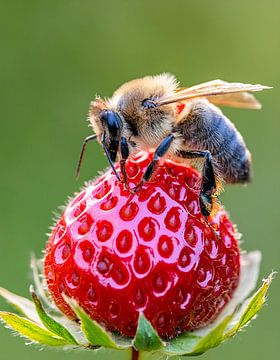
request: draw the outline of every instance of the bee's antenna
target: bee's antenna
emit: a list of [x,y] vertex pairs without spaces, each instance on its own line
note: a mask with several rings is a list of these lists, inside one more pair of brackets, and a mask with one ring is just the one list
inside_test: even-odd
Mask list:
[[84,155],[85,150],[86,146],[89,141],[94,140],[97,138],[97,135],[95,134],[89,136],[84,139],[82,145],[78,162],[76,170],[76,172],[75,176],[77,180],[79,178],[81,166]]

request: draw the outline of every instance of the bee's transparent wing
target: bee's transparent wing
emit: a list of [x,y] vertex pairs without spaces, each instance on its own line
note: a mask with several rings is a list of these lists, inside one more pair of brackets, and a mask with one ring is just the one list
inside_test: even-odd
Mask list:
[[255,96],[247,92],[240,92],[238,93],[233,93],[222,95],[215,96],[211,96],[207,97],[208,100],[215,105],[220,106],[226,106],[239,108],[252,109],[261,109],[261,104],[255,97]]
[[229,83],[221,80],[214,80],[208,82],[193,86],[189,88],[183,88],[179,89],[176,93],[166,97],[159,99],[158,104],[163,105],[180,101],[189,100],[200,97],[205,97],[214,104],[221,105],[245,108],[258,109],[261,107],[260,103],[256,100],[254,96],[247,92],[252,92],[261,91],[265,89],[269,89],[272,87],[265,86],[258,84]]

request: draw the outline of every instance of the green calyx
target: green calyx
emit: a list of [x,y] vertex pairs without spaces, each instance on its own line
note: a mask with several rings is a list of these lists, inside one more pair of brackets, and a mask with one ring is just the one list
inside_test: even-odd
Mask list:
[[14,294],[0,287],[0,295],[5,299],[16,309],[18,314],[0,311],[0,318],[7,326],[20,335],[32,342],[50,346],[68,348],[85,348],[94,351],[101,348],[106,348],[118,351],[125,350],[137,355],[130,357],[141,360],[153,360],[184,356],[200,355],[210,349],[216,347],[226,340],[234,336],[240,330],[247,326],[251,320],[255,318],[265,302],[267,292],[273,278],[272,273],[263,282],[260,288],[249,298],[245,299],[255,286],[258,275],[260,255],[257,251],[243,256],[244,264],[241,268],[241,275],[240,284],[232,300],[215,322],[209,326],[196,331],[182,333],[175,338],[168,341],[163,341],[143,314],[139,314],[138,328],[135,336],[132,340],[107,331],[99,324],[88,316],[73,299],[66,298],[67,302],[79,319],[79,324],[68,319],[49,302],[41,284],[36,263],[33,258],[32,265],[36,290],[31,288],[32,301]]

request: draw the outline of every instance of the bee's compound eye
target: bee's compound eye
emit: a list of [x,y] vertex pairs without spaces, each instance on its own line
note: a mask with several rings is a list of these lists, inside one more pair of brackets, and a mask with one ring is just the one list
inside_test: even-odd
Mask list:
[[143,108],[148,109],[155,108],[156,106],[155,102],[153,100],[149,99],[146,99],[142,101],[142,104]]

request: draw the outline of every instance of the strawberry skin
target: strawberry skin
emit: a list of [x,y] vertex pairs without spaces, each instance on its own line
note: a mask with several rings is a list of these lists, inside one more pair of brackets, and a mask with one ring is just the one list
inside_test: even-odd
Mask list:
[[[162,160],[153,178],[134,194],[127,191],[122,183],[109,171],[93,182],[88,184],[68,205],[53,231],[47,244],[45,262],[45,277],[50,294],[57,305],[68,317],[73,318],[74,314],[63,298],[62,293],[74,298],[89,315],[109,330],[118,332],[125,336],[132,337],[136,332],[139,312],[143,313],[162,338],[172,338],[184,331],[200,328],[212,322],[231,298],[239,280],[240,262],[236,231],[223,209],[218,209],[207,223],[201,214],[199,206],[199,188],[201,179],[198,173],[192,168],[166,160]],[[141,152],[136,158],[127,160],[126,168],[130,187],[137,185],[151,158],[151,154]]]

